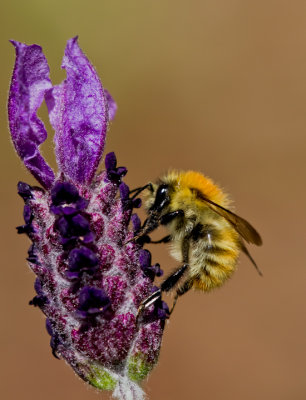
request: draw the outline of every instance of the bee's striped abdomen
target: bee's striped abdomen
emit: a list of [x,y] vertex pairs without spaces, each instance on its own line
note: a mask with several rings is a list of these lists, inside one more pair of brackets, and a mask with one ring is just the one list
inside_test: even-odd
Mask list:
[[203,226],[201,233],[191,247],[190,260],[190,274],[189,278],[192,283],[193,288],[208,291],[223,284],[225,280],[229,278],[235,270],[240,249],[239,247],[238,234],[228,224],[224,223],[225,226],[220,227],[220,220],[218,226],[214,224]]

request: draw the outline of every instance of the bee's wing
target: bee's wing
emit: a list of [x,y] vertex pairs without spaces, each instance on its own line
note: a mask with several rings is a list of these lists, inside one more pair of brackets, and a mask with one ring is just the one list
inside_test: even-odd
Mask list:
[[262,240],[258,232],[252,227],[250,223],[241,217],[240,217],[231,211],[226,209],[223,207],[215,203],[209,199],[201,195],[201,199],[205,201],[210,208],[221,216],[225,218],[228,222],[232,224],[235,229],[248,243],[252,243],[258,246],[262,244]]
[[241,244],[241,249],[244,253],[249,259],[252,263],[255,268],[260,276],[264,276],[263,275],[261,271],[257,265],[255,261],[249,252],[242,240],[241,241],[240,246]]

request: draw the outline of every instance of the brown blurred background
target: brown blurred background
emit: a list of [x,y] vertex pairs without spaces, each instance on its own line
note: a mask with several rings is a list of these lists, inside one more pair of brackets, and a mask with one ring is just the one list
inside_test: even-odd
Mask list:
[[[17,180],[35,183],[15,154],[9,138],[6,113],[7,90],[15,56],[8,38],[42,45],[50,65],[53,82],[58,83],[65,77],[60,65],[66,40],[79,33],[81,46],[96,67],[105,86],[111,91],[119,106],[119,111],[109,133],[106,151],[115,150],[120,164],[128,167],[127,183],[133,188],[155,178],[170,167],[199,170],[210,176],[232,195],[238,213],[253,223],[263,236],[264,247],[250,248],[265,276],[260,278],[245,256],[241,257],[239,269],[231,281],[211,294],[191,293],[183,297],[166,328],[160,362],[144,386],[151,400],[199,399],[220,400],[304,400],[306,396],[305,246],[306,40],[306,1],[260,0],[255,1],[235,0],[153,0],[24,1],[8,0],[0,4],[1,88],[1,255],[1,398],[5,400],[71,399],[80,400],[109,399],[108,393],[97,394],[82,383],[64,363],[52,357],[42,315],[39,310],[28,306],[28,300],[34,296],[34,277],[24,262],[29,244],[25,236],[16,236],[15,226],[22,224],[22,202],[16,193]],[[165,244],[153,249],[154,262],[159,261],[167,271],[177,264],[169,257]],[[42,147],[46,157],[55,168],[50,141]],[[40,112],[46,122],[45,108]]]

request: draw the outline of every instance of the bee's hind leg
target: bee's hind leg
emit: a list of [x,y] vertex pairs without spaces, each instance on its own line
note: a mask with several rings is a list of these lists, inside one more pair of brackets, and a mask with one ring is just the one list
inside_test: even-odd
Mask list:
[[174,287],[177,283],[183,276],[188,268],[188,264],[184,264],[184,265],[178,268],[165,279],[158,290],[154,292],[141,303],[138,309],[137,317],[137,321],[138,321],[141,314],[145,309],[149,307],[156,302],[156,301],[161,300],[162,292],[167,292],[174,288]]
[[[190,242],[189,237],[185,237],[182,243],[182,252],[183,260],[184,264],[176,269],[162,282],[159,289],[153,293],[142,302],[139,307],[137,317],[137,321],[142,311],[157,301],[161,299],[162,292],[168,292],[175,287],[175,286],[182,278],[188,269],[189,265],[189,254]],[[180,294],[180,288],[177,292],[177,297],[184,293]],[[175,298],[174,306],[175,305],[177,298]],[[173,305],[171,312],[172,312],[174,307]],[[185,286],[185,283],[182,288],[182,290]]]
[[172,306],[171,310],[170,311],[170,316],[174,310],[175,306],[177,302],[178,298],[187,292],[192,288],[192,284],[191,280],[187,280],[184,284],[183,286],[178,289],[177,289]]
[[187,267],[188,269],[188,264],[184,264],[184,265],[178,268],[165,279],[162,283],[159,289],[154,292],[143,301],[140,305],[138,312],[139,313],[146,308],[147,308],[157,301],[159,299],[161,299],[162,293],[163,292],[167,292],[171,290],[182,277],[186,271]]

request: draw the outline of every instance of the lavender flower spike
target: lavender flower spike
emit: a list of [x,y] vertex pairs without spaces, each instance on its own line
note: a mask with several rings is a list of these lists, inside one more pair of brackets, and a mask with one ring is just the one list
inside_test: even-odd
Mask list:
[[[129,188],[122,180],[127,171],[125,167],[118,167],[114,152],[105,156],[106,169],[97,175],[96,171],[102,154],[109,120],[113,118],[116,111],[116,105],[110,94],[103,88],[93,67],[80,49],[75,38],[68,41],[63,64],[67,72],[67,78],[62,84],[52,87],[47,62],[40,47],[13,42],[17,54],[9,98],[9,119],[12,139],[18,154],[26,166],[44,188],[34,187],[19,181],[18,192],[25,202],[23,215],[25,223],[17,228],[18,233],[25,233],[32,242],[27,259],[30,267],[36,275],[35,287],[36,295],[29,303],[41,309],[46,317],[46,326],[53,355],[66,361],[83,380],[100,390],[112,390],[114,398],[125,399],[142,399],[144,395],[138,383],[145,378],[157,362],[165,323],[169,315],[168,306],[163,302],[157,302],[143,314],[141,320],[136,323],[137,310],[141,302],[156,289],[153,283],[155,277],[163,274],[158,264],[151,266],[151,254],[142,248],[142,243],[130,241],[140,227],[140,220],[133,210],[141,205],[140,199],[131,199]],[[43,124],[35,115],[45,95],[51,122],[55,130],[56,155],[59,169],[57,178],[39,153],[38,147],[46,138],[47,134]],[[128,228],[131,219],[133,228]]]

